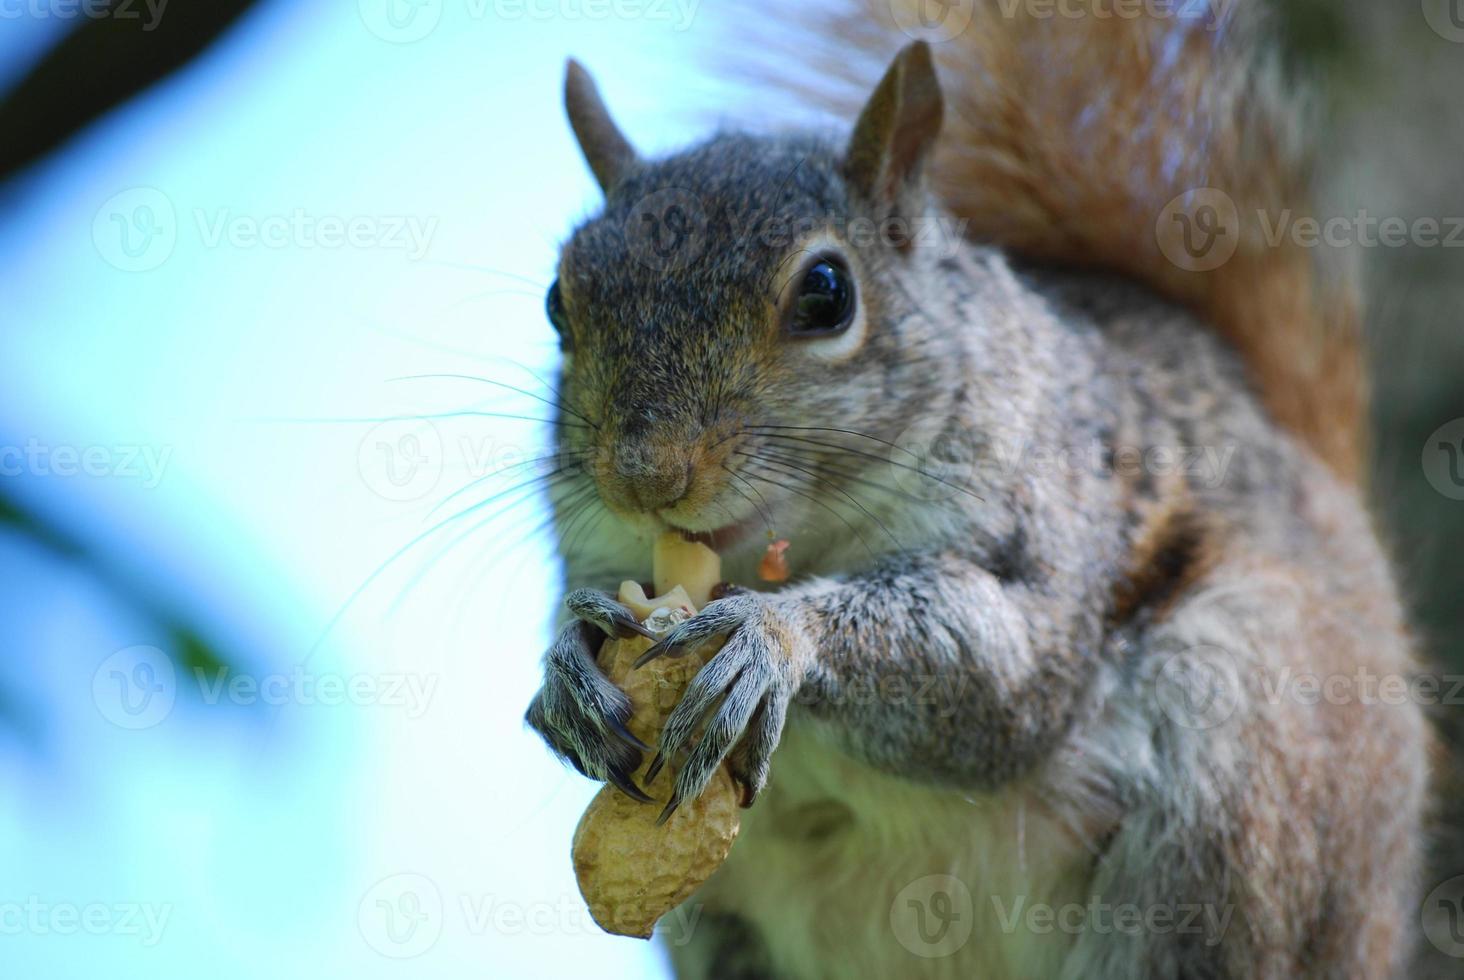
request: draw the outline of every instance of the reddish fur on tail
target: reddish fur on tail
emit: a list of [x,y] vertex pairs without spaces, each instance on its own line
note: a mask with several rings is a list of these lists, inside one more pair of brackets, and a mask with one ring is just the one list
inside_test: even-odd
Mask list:
[[[1310,174],[1299,114],[1284,93],[1279,70],[1259,42],[1261,11],[1249,0],[1212,0],[1199,17],[1119,15],[1108,1],[1067,0],[1061,5],[1020,0],[967,0],[945,4],[945,20],[928,33],[950,105],[930,175],[936,193],[967,225],[971,236],[1034,259],[1111,271],[1135,279],[1196,311],[1240,352],[1269,411],[1349,482],[1361,480],[1366,402],[1356,286],[1344,271],[1320,269],[1317,251],[1265,231],[1310,213]],[[799,67],[772,70],[833,109],[846,111],[868,87],[863,65],[883,63],[890,51],[922,31],[901,31],[942,10],[930,0],[855,0],[838,14],[780,13],[798,22],[796,44],[821,39],[829,44],[812,80],[807,48],[800,49]],[[1183,246],[1184,224],[1214,201],[1233,202],[1234,211],[1219,216],[1238,231],[1233,255],[1213,269],[1193,272],[1167,257]],[[823,84],[830,78],[851,82],[848,88]],[[970,23],[943,40],[969,14]]]

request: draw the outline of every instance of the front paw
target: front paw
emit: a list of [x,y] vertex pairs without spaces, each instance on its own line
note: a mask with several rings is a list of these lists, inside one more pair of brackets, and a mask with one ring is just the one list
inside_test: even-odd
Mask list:
[[545,680],[526,713],[526,721],[561,756],[584,775],[611,783],[631,797],[645,803],[651,800],[631,779],[649,748],[625,727],[632,710],[628,697],[604,675],[596,659],[599,646],[607,636],[621,638],[646,632],[628,611],[609,596],[589,590],[579,590],[566,597],[566,604],[577,619],[562,630],[545,657]]
[[[743,790],[743,805],[750,805],[766,783],[770,757],[780,738],[788,707],[803,677],[809,653],[791,601],[759,593],[741,593],[711,602],[696,616],[677,627],[636,662],[638,667],[660,656],[681,657],[707,642],[725,637],[725,644],[696,674],[662,729],[657,753],[645,775],[647,786],[666,763],[690,749],[676,776],[673,792],[661,819],[668,819],[682,801],[700,796],[724,759]],[[690,744],[703,718],[708,718],[699,739]]]

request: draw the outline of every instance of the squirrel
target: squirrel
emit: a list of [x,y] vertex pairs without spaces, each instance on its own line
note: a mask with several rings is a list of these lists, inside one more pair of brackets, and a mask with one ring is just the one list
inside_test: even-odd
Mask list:
[[[1366,391],[1355,278],[1292,242],[1266,242],[1251,216],[1306,212],[1314,186],[1295,108],[1266,43],[1264,10],[1239,0],[1205,22],[1172,5],[1110,17],[1099,0],[1072,0],[1059,17],[1035,4],[985,0],[954,6],[971,21],[947,39],[901,47],[846,134],[725,132],[662,159],[643,159],[616,126],[585,69],[571,60],[563,92],[569,121],[605,201],[566,241],[545,307],[562,345],[554,502],[565,565],[566,615],[526,721],[579,772],[642,796],[629,776],[653,752],[648,778],[674,780],[673,809],[727,764],[750,806],[728,862],[691,898],[695,927],[670,948],[678,977],[1387,977],[1405,972],[1412,941],[1433,742],[1417,699],[1397,695],[1419,668],[1392,569],[1364,501]],[[717,547],[733,583],[751,584],[769,532],[788,538],[789,581],[760,591],[735,587],[661,640],[648,656],[676,656],[713,637],[727,642],[696,676],[653,747],[626,731],[627,701],[594,660],[604,636],[629,636],[637,624],[603,589],[646,574],[650,540],[670,528]],[[871,0],[843,15],[819,14],[818,28],[855,58],[889,50],[920,4]],[[1201,232],[1229,252],[1216,264],[1195,247]]]

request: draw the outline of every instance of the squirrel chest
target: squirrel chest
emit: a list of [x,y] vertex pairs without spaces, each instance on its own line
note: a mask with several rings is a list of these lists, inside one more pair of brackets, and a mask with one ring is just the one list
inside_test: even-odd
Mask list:
[[818,730],[818,723],[794,711],[774,760],[773,777],[757,805],[746,812],[741,835],[727,862],[694,897],[711,914],[732,914],[745,920],[765,946],[775,975],[795,977],[887,977],[907,975],[917,967],[923,977],[1056,976],[1070,945],[1063,932],[1046,919],[1048,912],[1083,906],[1083,886],[1093,859],[1079,836],[1031,791],[1015,787],[990,796],[925,786],[877,772],[836,749]]

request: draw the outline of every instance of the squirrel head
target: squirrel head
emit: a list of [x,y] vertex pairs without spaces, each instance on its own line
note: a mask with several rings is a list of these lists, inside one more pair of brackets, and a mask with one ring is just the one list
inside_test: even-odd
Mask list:
[[[805,136],[721,135],[657,162],[642,160],[612,120],[587,72],[573,60],[568,65],[564,99],[573,130],[606,199],[602,210],[575,230],[565,246],[545,304],[564,351],[560,395],[589,425],[564,417],[560,448],[576,454],[604,504],[621,518],[647,529],[671,527],[710,535],[717,547],[729,546],[733,531],[819,522],[807,467],[834,429],[893,436],[947,380],[932,365],[932,331],[949,330],[949,320],[929,313],[920,285],[937,259],[915,245],[917,227],[931,212],[921,167],[939,132],[944,105],[927,44],[917,42],[899,52],[844,143]],[[757,457],[774,443],[780,463]]]

